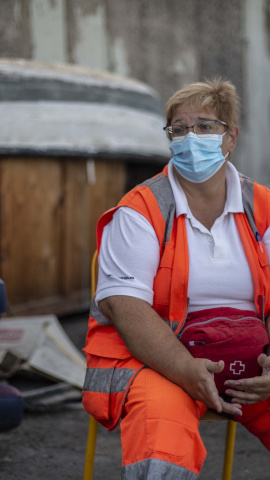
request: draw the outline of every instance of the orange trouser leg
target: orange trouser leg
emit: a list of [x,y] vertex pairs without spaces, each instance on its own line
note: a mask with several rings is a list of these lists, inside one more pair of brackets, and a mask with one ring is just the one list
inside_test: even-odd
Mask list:
[[243,406],[243,416],[235,418],[238,422],[245,426],[254,436],[258,437],[264,446],[270,451],[270,399],[267,400],[250,405]]
[[206,455],[206,451],[201,439],[198,429],[200,416],[204,414],[206,407],[199,402],[194,401],[191,397],[180,388],[149,368],[142,370],[135,379],[127,396],[121,424],[121,434],[123,453],[123,470],[122,479],[129,480],[162,480],[195,480],[200,471]]

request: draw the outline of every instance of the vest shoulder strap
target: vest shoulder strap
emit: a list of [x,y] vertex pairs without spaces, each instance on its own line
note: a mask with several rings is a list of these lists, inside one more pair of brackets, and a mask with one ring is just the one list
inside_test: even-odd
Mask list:
[[262,237],[265,231],[269,224],[269,209],[268,205],[270,200],[269,190],[265,187],[258,184],[248,177],[239,172],[238,171],[241,185],[242,197],[244,210],[250,226],[256,241],[258,241],[258,236]]
[[163,241],[163,249],[167,241],[168,243],[171,233],[175,216],[176,207],[174,198],[171,186],[167,174],[161,173],[154,177],[143,182],[140,186],[146,186],[150,189],[154,196],[157,202],[159,208],[161,212],[165,223],[165,227]]

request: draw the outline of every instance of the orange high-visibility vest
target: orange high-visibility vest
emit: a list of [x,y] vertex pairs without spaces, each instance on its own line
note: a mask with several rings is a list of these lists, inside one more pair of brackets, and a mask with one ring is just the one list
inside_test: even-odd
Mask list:
[[[153,308],[178,336],[186,317],[188,299],[187,295],[189,270],[189,257],[184,214],[175,218],[175,203],[168,177],[167,166],[162,173],[136,187],[123,197],[117,207],[106,212],[97,223],[97,245],[99,250],[104,227],[110,222],[117,208],[127,206],[137,211],[147,219],[155,230],[160,246],[160,261],[153,288],[154,292]],[[123,404],[130,385],[137,374],[144,365],[132,356],[113,326],[93,301],[91,308],[85,350],[87,358],[87,368],[83,396],[84,408],[109,430],[114,429],[120,418]],[[261,318],[270,313],[270,276],[267,255],[261,238],[270,224],[270,190],[240,174],[243,202],[245,213],[235,213],[234,216],[253,278],[254,290],[254,300],[257,312]]]

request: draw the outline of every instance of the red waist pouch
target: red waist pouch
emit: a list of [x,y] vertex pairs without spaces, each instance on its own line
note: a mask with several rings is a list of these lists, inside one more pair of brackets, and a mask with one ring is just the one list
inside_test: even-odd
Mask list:
[[255,312],[223,307],[192,312],[188,316],[186,322],[180,336],[180,340],[195,358],[205,358],[215,362],[221,360],[225,361],[225,367],[223,371],[214,376],[216,385],[220,394],[224,394],[226,388],[223,383],[229,379],[236,380],[242,378],[250,378],[261,375],[261,367],[257,364],[257,359],[260,354],[264,352],[265,347],[269,345],[269,337],[264,323]]

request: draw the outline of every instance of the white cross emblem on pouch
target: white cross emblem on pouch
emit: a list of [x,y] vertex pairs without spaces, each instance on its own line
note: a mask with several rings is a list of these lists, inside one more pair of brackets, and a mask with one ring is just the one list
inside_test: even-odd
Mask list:
[[243,372],[245,371],[245,364],[244,364],[240,361],[239,360],[235,360],[234,362],[230,364],[230,369],[235,375],[239,375]]

